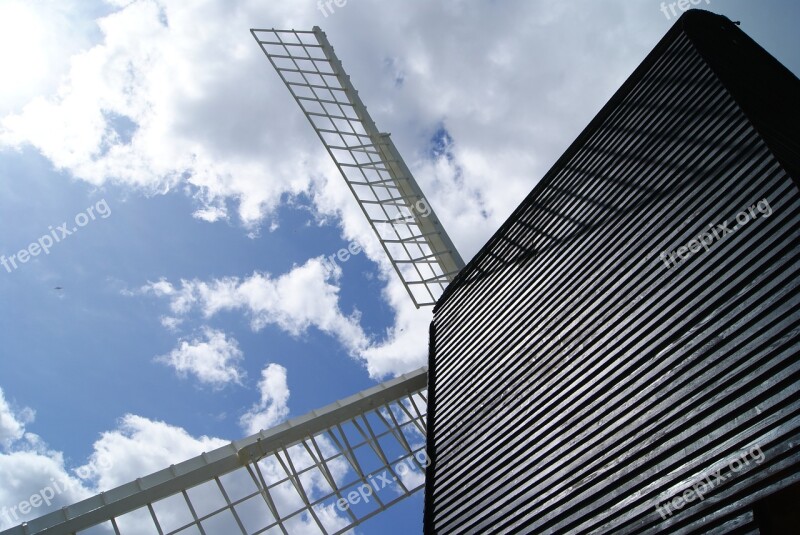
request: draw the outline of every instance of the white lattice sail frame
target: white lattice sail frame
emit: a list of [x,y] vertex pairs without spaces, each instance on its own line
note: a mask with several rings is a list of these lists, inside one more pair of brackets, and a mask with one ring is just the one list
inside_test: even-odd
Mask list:
[[342,534],[424,487],[425,476],[426,393],[427,370],[423,368],[371,388],[319,410],[173,466],[4,531],[0,535],[29,535],[114,534],[118,535],[317,534]]
[[393,266],[417,307],[434,305],[446,286],[465,265],[462,259],[387,133],[380,133],[323,32],[318,26],[311,31],[252,29],[251,33],[306,116],[341,173],[377,236]]

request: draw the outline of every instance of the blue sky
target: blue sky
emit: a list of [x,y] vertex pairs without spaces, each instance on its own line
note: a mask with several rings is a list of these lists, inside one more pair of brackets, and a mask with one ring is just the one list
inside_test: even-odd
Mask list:
[[[97,467],[58,507],[197,454],[219,439],[229,441],[248,435],[247,413],[274,425],[426,364],[429,309],[415,310],[334,166],[250,35],[249,27],[323,27],[380,128],[389,131],[466,261],[478,250],[672,24],[659,10],[660,2],[407,2],[352,0],[324,16],[313,1],[243,2],[235,5],[211,0],[190,7],[166,0],[98,3],[0,0],[0,254],[9,257],[91,207],[108,206],[108,217],[98,217],[14,270],[0,269],[0,506],[19,503],[52,477],[92,463],[99,451],[117,460],[106,473]],[[759,1],[711,0],[705,8],[742,21],[742,28],[795,73],[800,72],[799,5],[788,0]],[[356,529],[358,533],[413,533],[421,531],[422,500],[419,494]],[[365,248],[330,275],[319,261],[355,240]],[[259,381],[267,368],[273,382]]]

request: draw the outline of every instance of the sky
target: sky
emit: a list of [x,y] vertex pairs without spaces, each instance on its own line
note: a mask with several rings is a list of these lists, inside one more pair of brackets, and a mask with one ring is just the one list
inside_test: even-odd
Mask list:
[[[323,406],[426,364],[430,308],[415,309],[332,161],[249,32],[250,28],[323,28],[380,130],[388,131],[465,261],[476,253],[674,23],[668,2],[619,0],[514,1],[342,0],[327,7],[312,0],[178,2],[172,0],[94,1],[0,0],[0,508],[14,506],[57,478],[71,478],[75,485],[26,517],[35,517]],[[700,7],[728,16],[795,74],[800,73],[800,4],[791,0],[700,0]],[[356,533],[421,533],[422,497],[420,493],[356,528]],[[353,241],[365,250],[329,272],[321,261]],[[0,529],[15,525],[0,515]]]

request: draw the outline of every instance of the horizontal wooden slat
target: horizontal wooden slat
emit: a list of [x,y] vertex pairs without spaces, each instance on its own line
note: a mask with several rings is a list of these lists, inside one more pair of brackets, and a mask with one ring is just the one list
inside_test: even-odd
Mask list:
[[[716,75],[714,54],[739,54],[740,31],[728,20],[704,12],[681,19],[489,242],[456,278],[434,309],[429,380],[429,455],[435,460],[427,475],[425,533],[757,533],[752,504],[800,479],[800,194],[786,158],[794,154],[762,133],[788,131],[784,127],[762,128],[763,110],[754,125],[741,98]],[[714,487],[706,496],[663,518],[655,508],[701,477],[756,446],[766,458]],[[699,234],[722,223],[735,230],[673,268],[659,256],[679,249]],[[719,32],[739,33],[724,48],[699,46],[694,31]],[[735,217],[755,206],[744,224]],[[770,80],[764,80],[763,97],[768,98]]]

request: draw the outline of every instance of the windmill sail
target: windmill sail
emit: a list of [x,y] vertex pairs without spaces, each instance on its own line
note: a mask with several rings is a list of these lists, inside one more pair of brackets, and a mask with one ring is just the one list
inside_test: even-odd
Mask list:
[[389,134],[380,133],[323,32],[317,26],[311,31],[252,29],[252,34],[306,116],[334,161],[370,223],[392,264],[417,307],[434,304],[447,285],[464,266],[462,259],[393,143]]
[[425,449],[426,367],[364,391],[319,410],[100,494],[4,531],[0,535],[113,534],[119,535],[276,534],[306,533],[337,534],[343,533],[424,487]]

